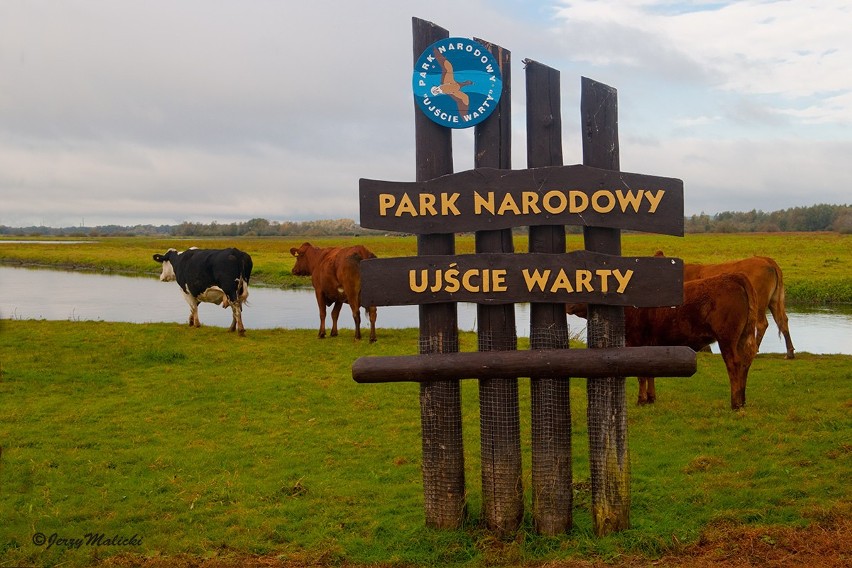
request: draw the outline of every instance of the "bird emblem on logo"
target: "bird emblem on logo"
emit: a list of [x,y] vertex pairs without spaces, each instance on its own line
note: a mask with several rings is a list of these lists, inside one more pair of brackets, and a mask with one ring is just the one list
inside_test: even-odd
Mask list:
[[435,57],[442,69],[440,85],[433,86],[430,91],[433,96],[444,95],[450,96],[456,103],[459,110],[459,114],[464,114],[468,112],[469,108],[469,96],[462,91],[462,87],[472,85],[474,81],[468,80],[460,82],[455,81],[453,66],[451,62],[436,49],[433,48],[433,53]]

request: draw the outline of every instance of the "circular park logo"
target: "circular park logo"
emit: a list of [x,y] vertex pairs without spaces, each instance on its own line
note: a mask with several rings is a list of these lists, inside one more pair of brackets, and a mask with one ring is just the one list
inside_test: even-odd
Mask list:
[[416,62],[412,82],[416,104],[431,120],[443,126],[451,128],[467,128],[480,123],[495,110],[502,92],[502,80],[498,63],[489,51],[482,44],[467,38],[446,38],[433,43],[421,55]]

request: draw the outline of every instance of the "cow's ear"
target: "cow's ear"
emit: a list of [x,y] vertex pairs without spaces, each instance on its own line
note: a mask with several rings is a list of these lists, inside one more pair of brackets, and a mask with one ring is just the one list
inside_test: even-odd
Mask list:
[[161,263],[165,260],[163,255],[159,254],[154,254],[153,257],[153,259],[157,262]]
[[296,247],[291,247],[290,251],[291,253],[294,257],[298,257],[298,249],[294,248]]

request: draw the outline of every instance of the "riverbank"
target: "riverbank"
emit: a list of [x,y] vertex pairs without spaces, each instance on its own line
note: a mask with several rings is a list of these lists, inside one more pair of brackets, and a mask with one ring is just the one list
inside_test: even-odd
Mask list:
[[[147,237],[102,237],[78,240],[76,244],[46,244],[38,246],[20,243],[20,238],[0,240],[0,262],[15,265],[41,265],[57,268],[145,276],[159,274],[159,265],[151,259],[153,254],[173,247],[182,250],[194,246],[209,248],[237,247],[250,253],[254,259],[253,283],[283,288],[297,288],[311,285],[309,278],[291,275],[294,259],[288,250],[306,241],[320,247],[362,244],[381,257],[415,256],[417,246],[415,236],[383,236],[299,238],[255,237],[200,239],[151,238]],[[784,273],[788,302],[804,304],[852,303],[852,236],[835,233],[777,233],[689,234],[681,238],[625,232],[621,252],[628,256],[650,256],[662,249],[666,255],[681,258],[686,262],[713,263],[756,255],[769,256],[778,262]],[[475,238],[469,234],[456,236],[456,254],[475,253]],[[567,251],[583,249],[582,235],[567,235]],[[515,235],[514,250],[521,252],[528,250],[527,236]],[[33,242],[51,239],[33,238]]]

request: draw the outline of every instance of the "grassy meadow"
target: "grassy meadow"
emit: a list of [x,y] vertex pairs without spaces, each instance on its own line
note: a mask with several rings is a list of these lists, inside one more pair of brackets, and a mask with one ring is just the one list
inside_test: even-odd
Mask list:
[[[177,238],[115,237],[75,239],[83,244],[0,244],[0,262],[8,264],[27,264],[62,268],[149,275],[159,274],[158,265],[152,259],[152,255],[172,247],[181,250],[194,246],[213,248],[235,246],[251,254],[254,262],[253,283],[288,288],[310,285],[309,279],[291,275],[294,259],[288,251],[306,241],[321,247],[362,243],[380,257],[412,256],[416,254],[416,236],[382,236],[281,238],[277,237],[203,238]],[[852,303],[852,235],[832,233],[687,234],[685,238],[625,232],[622,239],[624,256],[652,256],[657,249],[687,262],[714,263],[757,255],[770,256],[778,262],[784,273],[788,300],[792,303]],[[456,253],[474,253],[475,245],[473,235],[461,235],[456,237]],[[583,249],[582,235],[567,236],[567,251]],[[526,236],[515,236],[515,251],[528,251]]]
[[[720,355],[700,353],[695,377],[658,379],[658,403],[638,408],[636,380],[627,381],[632,485],[631,529],[599,540],[591,534],[585,379],[571,379],[575,507],[573,531],[557,539],[535,535],[528,515],[515,538],[500,542],[480,527],[481,487],[477,382],[463,382],[465,460],[469,515],[462,531],[435,531],[424,527],[418,388],[415,384],[358,385],[351,378],[351,365],[359,356],[416,354],[418,330],[380,330],[378,343],[355,342],[346,328],[338,338],[316,339],[316,330],[251,330],[242,339],[214,327],[69,321],[0,320],[0,566],[185,565],[235,566],[260,557],[259,565],[490,566],[540,565],[555,561],[648,562],[670,555],[686,554],[720,531],[813,529],[836,540],[841,554],[848,554],[852,521],[852,356],[799,354],[790,362],[780,354],[760,354],[750,369],[746,408],[731,412],[727,376]],[[309,279],[292,276],[289,248],[307,240],[321,247],[359,242],[383,257],[413,255],[416,237],[194,239],[136,238],[81,239],[82,244],[0,244],[0,262],[154,276],[160,271],[151,254],[170,248],[238,246],[254,258],[253,282],[282,287],[307,286]],[[852,302],[852,241],[848,234],[772,234],[690,235],[680,238],[625,233],[623,254],[647,257],[659,249],[690,262],[714,262],[760,254],[774,257],[784,270],[789,302]],[[530,504],[530,380],[519,379],[527,512]],[[717,549],[723,560],[748,552],[738,539],[725,537]],[[757,544],[783,550],[784,542],[774,533],[761,532]],[[457,253],[474,252],[473,236],[458,236]],[[462,333],[462,351],[476,350],[476,336]],[[124,542],[97,545],[84,542],[101,534]],[[570,235],[567,250],[582,249],[582,236]],[[526,238],[515,237],[516,251],[527,250]]]
[[[465,380],[463,390],[466,474],[470,516],[463,531],[428,530],[423,523],[418,388],[415,384],[358,385],[351,378],[351,363],[360,356],[416,353],[417,330],[382,330],[377,344],[353,341],[351,329],[321,342],[312,330],[251,330],[241,339],[215,327],[191,328],[174,324],[132,324],[6,320],[0,323],[0,566],[85,566],[111,556],[130,562],[190,555],[201,559],[239,559],[259,555],[293,563],[458,566],[514,565],[581,558],[615,562],[626,557],[651,559],[678,552],[713,528],[733,526],[831,529],[852,516],[849,483],[852,422],[852,357],[800,354],[790,362],[777,355],[759,355],[751,370],[745,410],[731,412],[726,374],[720,356],[700,353],[695,377],[659,379],[656,405],[635,407],[636,380],[628,380],[629,430],[632,465],[632,529],[601,539],[594,538],[591,527],[584,379],[571,379],[575,495],[575,530],[559,539],[535,535],[529,517],[513,541],[497,541],[479,527],[480,497],[477,383]],[[527,510],[529,506],[530,439],[529,380],[520,379],[522,441]],[[76,547],[62,541],[100,533],[139,540],[138,544]],[[462,350],[475,350],[475,335],[464,333]],[[32,542],[39,532],[55,544]]]

